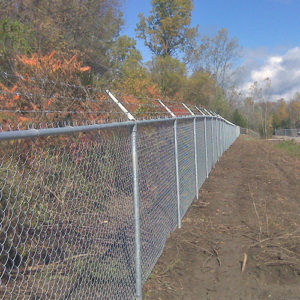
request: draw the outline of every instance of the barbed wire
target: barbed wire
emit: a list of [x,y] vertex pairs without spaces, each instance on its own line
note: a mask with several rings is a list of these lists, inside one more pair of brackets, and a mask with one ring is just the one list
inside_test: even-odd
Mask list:
[[[88,90],[98,92],[100,92],[106,95],[106,91],[101,88],[91,87],[87,86],[83,86],[61,82],[56,81],[47,79],[45,78],[40,79],[35,77],[27,76],[23,76],[19,74],[14,74],[6,72],[0,71],[0,75],[1,73],[5,78],[9,77],[16,78],[24,79],[23,80],[27,78],[33,81],[44,83],[47,82],[55,85],[59,85],[64,86],[70,88],[75,88],[84,90]],[[155,97],[142,96],[138,96],[126,93],[123,93],[119,91],[113,91],[113,92],[116,96],[123,97],[132,97],[136,99],[145,100],[156,101],[160,98],[159,97],[153,98]],[[164,98],[163,101],[178,104],[180,105],[182,103],[178,100],[171,99],[167,98]],[[77,98],[80,99],[82,98]]]
[[[115,118],[103,117],[99,119],[89,120],[62,120],[56,121],[36,122],[32,122],[24,121],[17,123],[8,122],[1,124],[0,122],[0,132],[7,131],[18,130],[22,130],[25,126],[27,129],[58,128],[69,126],[86,126],[90,125],[101,124],[111,122],[123,122],[127,120],[127,119],[123,112],[119,114],[124,118],[118,117],[120,118]],[[159,115],[155,116],[142,116],[140,119],[137,115],[137,120],[163,119],[168,119],[169,115]],[[5,131],[4,129],[5,126]]]
[[[105,93],[106,98],[103,98],[98,100],[94,98],[86,98],[67,96],[55,95],[49,96],[51,95],[40,94],[28,93],[13,91],[8,91],[0,90],[0,94],[5,94],[18,96],[22,96],[30,98],[37,97],[35,98],[42,97],[48,99],[48,100],[53,99],[58,99],[73,100],[85,102],[92,102],[99,103],[102,101],[109,101],[109,96]],[[154,103],[132,103],[125,101],[123,102],[130,105],[138,105],[154,107],[159,107],[159,105],[155,105]],[[154,100],[158,100],[153,98],[153,99],[145,97],[137,97],[133,95],[126,95],[126,97],[129,97],[137,99]],[[114,93],[118,96],[120,94],[116,93]]]
[[159,99],[163,101],[169,103],[167,102],[174,103],[180,105],[181,105],[181,102],[176,100],[171,100],[167,98],[156,97],[156,98],[144,96],[139,96],[131,95],[126,93],[118,92],[120,91],[115,91],[114,94],[118,97],[133,97],[137,99],[143,100],[149,100],[157,102]]
[[51,80],[44,78],[41,79],[39,78],[28,76],[23,76],[19,74],[14,74],[6,72],[0,71],[0,74],[5,75],[2,77],[6,77],[18,78],[23,80],[25,79],[29,79],[36,82],[46,83],[50,83],[54,85],[59,85],[64,86],[70,88],[75,88],[85,90],[90,90],[94,91],[101,92],[105,95],[105,91],[103,89],[99,88],[94,88],[87,86],[82,86],[73,84],[65,83],[67,82],[62,82]]
[[99,104],[101,102],[99,101],[108,100],[107,98],[105,99],[99,99],[99,100],[92,98],[93,99],[87,98],[81,98],[69,96],[53,95],[52,96],[43,94],[26,93],[13,91],[8,91],[0,90],[0,94],[5,95],[10,95],[21,96],[30,98],[37,97],[35,98],[40,98],[42,97],[48,99],[48,100],[53,99],[58,99],[73,100],[84,102],[94,102]]
[[[87,98],[81,98],[69,96],[53,95],[52,96],[43,94],[26,93],[14,91],[8,91],[0,90],[0,94],[5,95],[21,96],[29,98],[46,98],[47,100],[54,99],[60,99],[76,101],[85,102],[91,102],[99,104],[104,101],[105,101],[111,104],[109,100],[108,95],[106,95],[106,98],[99,99],[99,100],[92,98],[93,99]],[[154,103],[132,103],[124,101],[123,102],[127,105],[137,105],[151,107],[159,108],[158,101],[156,106]],[[130,96],[133,97],[135,96]]]
[[[46,113],[44,114],[53,113],[59,113],[78,114],[99,114],[103,113],[116,114],[124,114],[124,112],[107,111],[103,110],[99,111],[74,111],[54,110],[38,110],[40,111],[34,110],[21,110],[15,109],[17,110],[4,109],[0,109],[0,112],[5,113]],[[142,111],[138,112],[135,112],[135,114],[168,114],[167,112],[149,111]]]
[[[28,129],[34,129],[39,128],[37,129],[52,128],[59,128],[69,126],[75,127],[76,126],[86,126],[90,125],[101,124],[109,122],[109,118],[104,118],[106,119],[92,120],[64,120],[53,122],[55,121],[49,122],[37,122],[39,123],[31,122],[30,123],[26,122],[16,123],[18,124],[12,123],[0,124],[0,132],[7,131],[18,130],[20,130],[25,127]],[[119,118],[118,121],[121,122],[125,120]],[[5,127],[6,130],[5,131],[3,127]]]
[[[150,108],[161,109],[161,111],[146,111],[134,112],[132,113],[147,114],[158,114],[165,115],[169,114],[163,110],[165,109],[161,107],[158,101],[158,98],[154,98],[145,96],[138,96],[132,95],[118,91],[112,91],[117,98],[121,99],[126,106],[139,106],[139,109],[144,106]],[[21,96],[29,98],[45,98],[49,100],[52,99],[60,99],[84,102],[84,103],[91,102],[99,104],[104,102],[109,103],[111,106],[112,104],[109,97],[106,92],[102,93],[107,97],[105,98],[97,99],[93,98],[85,97],[87,98],[69,96],[55,95],[49,96],[51,95],[28,93],[14,91],[10,91],[0,90],[0,94],[13,95],[17,96]],[[24,113],[28,112],[35,113],[58,113],[81,114],[86,114],[115,113],[114,111],[98,111],[94,112],[74,111],[50,110],[46,110],[40,111],[32,110],[28,111],[16,109],[14,110],[2,109],[0,112],[5,112]],[[104,92],[101,89],[70,84],[62,82],[53,81],[46,79],[41,79],[33,77],[27,77],[34,81],[41,82],[49,82],[54,85],[59,84],[70,88],[74,88]],[[178,100],[174,100],[167,98],[161,100],[172,110],[177,110],[179,109],[183,111],[181,112],[176,111],[176,114],[183,114],[183,112],[189,114],[186,108],[182,106],[182,102]],[[5,77],[12,77],[24,79],[25,77],[21,75],[0,71],[0,73]],[[127,100],[124,101],[124,97],[130,98],[150,101],[150,103],[132,103]],[[200,113],[194,109],[193,104],[191,108],[196,114]]]

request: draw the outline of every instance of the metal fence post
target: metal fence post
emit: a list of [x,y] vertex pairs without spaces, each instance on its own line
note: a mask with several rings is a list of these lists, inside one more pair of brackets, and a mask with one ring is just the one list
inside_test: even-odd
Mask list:
[[226,136],[227,128],[227,123],[226,125],[225,121],[223,121],[223,129],[224,143],[224,153],[227,149],[227,134]]
[[199,192],[198,179],[198,168],[197,151],[197,142],[196,125],[196,118],[195,116],[193,121],[194,125],[194,148],[195,156],[194,154],[195,158],[195,172],[196,188],[196,198],[199,199],[199,194],[198,196]]
[[198,191],[199,193],[198,180],[198,169],[197,152],[197,145],[196,128],[196,117],[193,111],[184,103],[181,104],[189,111],[189,113],[193,116],[195,116],[193,121],[194,129],[193,128],[194,134],[194,150],[195,168],[195,172],[196,190],[196,197],[197,199],[199,198]]
[[224,144],[225,144],[224,131],[224,123],[222,119],[221,123],[221,127],[222,137],[222,155],[223,155],[225,147]]
[[214,125],[213,127],[214,118],[215,117],[211,116],[211,135],[212,151],[212,166],[213,168],[215,164],[214,159],[215,159],[214,156],[215,158],[214,149],[214,140],[213,142],[214,134]]
[[175,154],[175,158],[176,176],[176,180],[177,198],[177,208],[178,214],[177,212],[178,220],[178,228],[181,228],[181,214],[180,195],[180,186],[179,171],[178,152],[178,148],[177,129],[177,119],[175,119],[174,124],[174,136]]
[[219,161],[220,154],[219,153],[219,124],[218,117],[216,117],[216,135],[217,151],[217,161]]
[[220,132],[220,157],[223,153],[223,135],[222,124],[223,122],[221,118],[220,118],[219,122]]
[[137,131],[137,124],[135,124],[132,129],[131,135],[132,147],[132,151],[133,173],[133,182],[134,210],[135,232],[135,250],[136,282],[136,300],[142,300],[142,284],[141,261],[141,253],[140,230],[140,210],[139,187],[138,163],[138,154]]
[[181,208],[180,189],[180,185],[179,168],[178,149],[178,139],[177,128],[178,130],[177,121],[177,116],[162,102],[159,98],[158,101],[167,111],[174,119],[175,117],[174,124],[174,137],[175,157],[175,164],[176,178],[176,182],[177,202],[177,219],[178,227],[180,230],[181,226]]
[[220,158],[222,154],[222,137],[221,124],[221,120],[219,116],[218,120],[219,136],[219,154]]
[[206,170],[206,178],[208,178],[208,158],[207,143],[207,118],[205,115],[204,120],[204,129],[205,145],[205,154]]
[[141,250],[140,227],[140,208],[139,185],[138,160],[138,150],[137,123],[133,115],[129,112],[117,98],[108,90],[105,91],[109,96],[119,107],[124,113],[130,121],[135,121],[135,123],[132,128],[131,135],[132,160],[133,174],[133,197],[134,211],[135,233],[135,255],[136,283],[135,281],[136,287],[136,300],[142,300],[142,282],[141,259]]

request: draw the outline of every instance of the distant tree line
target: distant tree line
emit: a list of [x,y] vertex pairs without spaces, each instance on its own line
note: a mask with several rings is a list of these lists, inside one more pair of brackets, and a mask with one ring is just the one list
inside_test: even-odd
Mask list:
[[[213,36],[207,36],[199,32],[199,28],[190,26],[193,7],[193,0],[152,0],[152,9],[147,16],[139,15],[140,20],[136,27],[136,38],[142,39],[152,54],[152,59],[144,63],[142,55],[136,47],[136,40],[120,33],[124,22],[122,14],[122,0],[55,0],[51,1],[41,0],[0,0],[0,72],[35,75],[39,73],[32,64],[24,64],[25,59],[44,58],[55,50],[55,57],[61,57],[62,61],[75,57],[78,62],[91,69],[77,74],[76,82],[80,85],[110,88],[123,93],[146,98],[163,97],[178,101],[206,107],[241,125],[266,132],[275,127],[294,126],[300,119],[291,112],[294,106],[299,104],[297,98],[287,106],[288,117],[280,103],[267,104],[267,114],[263,103],[254,97],[247,98],[235,97],[236,89],[231,79],[235,69],[235,63],[241,52],[238,40],[230,37],[227,29],[222,28]],[[0,76],[0,83],[7,88],[13,88],[16,82]],[[43,74],[48,78],[56,77],[55,68],[45,68],[52,74]],[[263,111],[259,117],[259,111]]]

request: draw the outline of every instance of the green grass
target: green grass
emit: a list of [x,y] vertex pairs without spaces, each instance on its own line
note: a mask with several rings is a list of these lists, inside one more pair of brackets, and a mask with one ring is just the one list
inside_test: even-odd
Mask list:
[[295,140],[287,140],[289,141],[284,141],[276,144],[275,147],[284,151],[296,157],[300,157],[300,146],[299,142],[298,145]]

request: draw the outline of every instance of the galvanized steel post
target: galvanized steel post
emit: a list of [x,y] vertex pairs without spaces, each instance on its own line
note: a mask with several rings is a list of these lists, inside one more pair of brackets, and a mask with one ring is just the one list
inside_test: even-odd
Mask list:
[[198,168],[197,151],[197,142],[196,125],[196,117],[195,117],[193,122],[194,124],[194,148],[195,156],[194,154],[195,158],[195,173],[196,189],[196,198],[199,199],[199,194],[198,196],[199,192],[198,179]]
[[215,117],[211,116],[211,135],[212,151],[212,167],[214,167],[214,163],[215,165],[214,160],[215,159],[214,156],[215,156],[214,153],[214,140],[213,142],[214,135],[214,131],[213,133],[214,129],[213,122],[214,122],[214,118]]
[[216,142],[217,146],[216,144],[217,148],[216,146],[217,150],[217,158],[216,160],[218,161],[220,156],[219,153],[219,143],[220,145],[219,140],[219,121],[217,116],[216,121]]
[[197,199],[199,198],[198,191],[199,193],[198,182],[198,169],[197,152],[197,145],[196,128],[196,117],[193,111],[184,103],[181,104],[189,111],[189,113],[193,116],[194,116],[193,124],[194,126],[193,133],[194,131],[194,149],[195,167],[195,171],[196,193],[196,197]]
[[133,174],[133,190],[134,210],[135,232],[135,259],[136,275],[135,273],[136,279],[136,300],[142,300],[142,284],[141,261],[141,252],[140,229],[140,209],[139,186],[138,162],[138,158],[137,127],[136,123],[132,128],[131,136],[132,150]]
[[221,146],[221,156],[223,153],[223,145],[224,147],[223,143],[224,145],[223,138],[223,126],[222,128],[223,124],[223,120],[221,118],[220,121],[220,132]]
[[207,145],[207,118],[205,115],[204,122],[204,130],[205,146],[205,155],[206,171],[206,178],[208,178],[208,160]]
[[181,212],[180,193],[180,185],[179,168],[178,149],[178,144],[177,125],[177,116],[162,102],[159,98],[158,101],[167,111],[174,119],[175,117],[174,124],[174,137],[175,157],[175,164],[176,178],[176,182],[177,202],[177,219],[178,227],[180,230],[181,226]]
[[221,133],[222,145],[221,143],[222,150],[221,152],[223,155],[224,151],[224,129],[223,125],[224,121],[222,119],[221,121]]
[[175,155],[175,160],[176,176],[176,180],[177,198],[177,208],[178,224],[178,228],[181,228],[181,214],[180,195],[180,186],[179,175],[179,171],[178,152],[178,148],[177,129],[177,119],[175,119],[174,124],[174,137]]
[[226,139],[226,133],[225,135],[226,128],[224,120],[223,121],[223,126],[222,124],[223,131],[222,129],[223,133],[223,143],[224,147],[223,145],[224,149],[223,147],[223,154],[226,150],[226,142],[227,144]]
[[224,150],[224,145],[223,130],[223,121],[221,118],[220,122],[220,126],[221,140],[221,155],[223,154]]
[[220,158],[222,154],[221,149],[221,121],[219,117],[218,118],[218,133],[219,147],[219,156]]

